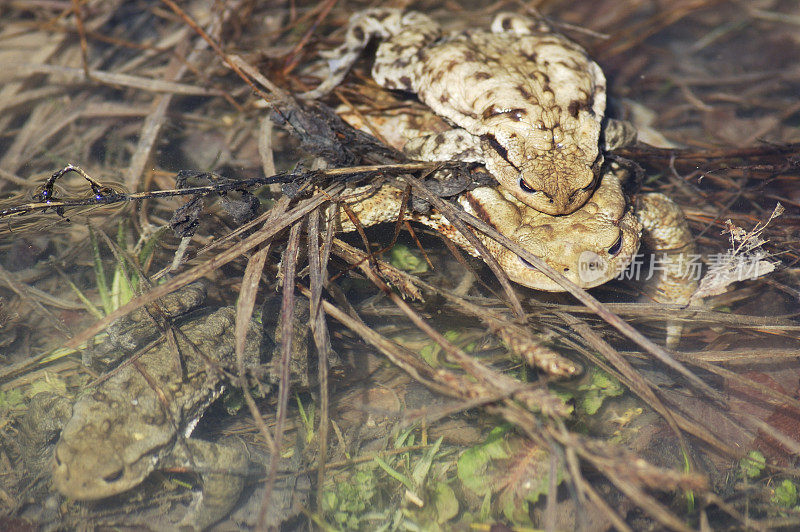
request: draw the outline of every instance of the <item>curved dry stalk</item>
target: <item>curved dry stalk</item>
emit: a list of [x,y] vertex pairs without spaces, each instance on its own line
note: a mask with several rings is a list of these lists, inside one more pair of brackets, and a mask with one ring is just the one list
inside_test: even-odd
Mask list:
[[270,242],[250,257],[244,272],[236,308],[235,337],[235,349],[238,383],[255,424],[273,456],[278,457],[280,453],[277,445],[272,437],[266,424],[250,392],[247,380],[245,364],[245,345],[247,333],[253,312],[260,279],[270,248]]

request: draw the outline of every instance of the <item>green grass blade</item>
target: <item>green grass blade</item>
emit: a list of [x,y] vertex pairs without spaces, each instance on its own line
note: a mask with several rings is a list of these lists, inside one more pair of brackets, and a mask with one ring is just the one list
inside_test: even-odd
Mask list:
[[114,309],[112,305],[112,299],[109,291],[107,278],[103,267],[98,240],[93,228],[89,225],[89,233],[92,250],[93,260],[97,287],[100,298],[105,314],[110,314]]

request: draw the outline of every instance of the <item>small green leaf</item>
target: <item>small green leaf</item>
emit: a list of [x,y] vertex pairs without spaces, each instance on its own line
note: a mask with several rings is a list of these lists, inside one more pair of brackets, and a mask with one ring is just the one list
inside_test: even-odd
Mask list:
[[129,269],[126,263],[123,261],[116,266],[112,280],[111,293],[112,301],[112,305],[115,310],[125,304],[133,298],[133,293],[131,283],[129,282],[129,278],[126,274]]
[[[133,297],[132,288],[129,282],[131,267],[130,269],[126,259],[122,258],[116,265],[112,279],[112,285],[111,292],[114,309],[118,308],[128,302]],[[127,236],[125,230],[125,225],[121,220],[117,228],[116,245],[121,250],[127,250]]]
[[766,461],[764,455],[758,451],[750,451],[746,457],[741,459],[739,464],[740,468],[740,476],[749,479],[753,479],[759,477],[764,469]]
[[381,458],[377,455],[373,460],[380,467],[390,476],[396,480],[404,485],[409,491],[416,492],[416,490],[412,480],[395,469],[393,468]]
[[436,482],[433,487],[432,494],[432,503],[435,508],[436,522],[440,524],[444,523],[455,517],[458,513],[459,509],[459,504],[454,491],[449,485],[443,482]]
[[798,503],[797,489],[796,485],[788,479],[784,479],[781,483],[776,486],[771,501],[772,503],[785,508],[792,508]]
[[89,312],[97,319],[101,319],[105,316],[103,312],[92,303],[90,299],[78,288],[72,280],[65,276],[65,280],[73,291],[81,301]]
[[13,389],[6,391],[0,391],[0,409],[10,409],[20,405],[23,401],[23,395],[21,391],[17,389]]
[[145,242],[138,254],[139,262],[145,272],[149,269],[149,264],[154,254],[154,252],[161,238],[168,230],[168,226],[162,226],[150,235],[150,236]]
[[434,458],[440,447],[443,440],[441,435],[434,444],[429,447],[423,455],[422,458],[417,461],[412,472],[412,479],[415,485],[419,488],[423,486],[425,478],[428,476]]
[[338,501],[337,496],[335,492],[330,490],[325,490],[322,494],[321,500],[322,506],[322,511],[328,512],[335,509],[338,505]]
[[489,520],[491,513],[491,498],[492,494],[491,491],[487,491],[484,496],[481,505],[479,512],[479,516],[480,520],[484,522]]
[[306,443],[310,443],[313,441],[314,435],[315,411],[313,402],[309,403],[308,411],[307,412],[300,398],[299,394],[296,394],[296,401],[298,405],[298,410],[306,432]]
[[428,265],[426,261],[416,255],[406,246],[401,244],[396,244],[391,250],[389,256],[390,263],[397,268],[414,274],[423,273],[428,271]]
[[457,470],[458,476],[465,487],[478,494],[483,494],[492,491],[485,481],[484,474],[488,468],[490,458],[486,450],[478,446],[469,449],[462,454],[459,459],[457,465]]
[[441,347],[437,343],[433,342],[429,342],[420,349],[419,353],[423,360],[429,365],[433,367],[438,367],[441,365],[438,360],[438,356],[441,351]]
[[589,415],[594,415],[600,408],[604,400],[604,396],[597,390],[589,390],[581,399],[580,404],[582,409]]
[[592,385],[597,388],[606,389],[610,387],[614,384],[614,381],[607,373],[599,371],[594,371],[592,375]]
[[528,526],[531,522],[529,514],[529,507],[530,503],[526,500],[516,500],[511,497],[506,497],[503,502],[502,509],[503,514],[508,521],[517,525],[523,524]]
[[110,292],[108,288],[108,281],[103,267],[100,249],[97,237],[91,225],[88,226],[92,251],[96,282],[100,298],[106,315],[109,314],[115,310],[112,305]]
[[463,485],[478,495],[491,494],[492,487],[487,480],[487,473],[490,468],[492,460],[508,458],[509,454],[503,437],[507,431],[507,427],[496,427],[490,433],[484,443],[468,449],[459,457],[457,464],[457,474]]
[[408,426],[405,430],[398,434],[393,443],[394,449],[399,449],[403,447],[413,445],[413,432],[417,428],[414,426]]
[[601,407],[606,398],[620,396],[624,391],[622,385],[614,378],[601,370],[595,369],[591,371],[589,383],[579,386],[578,390],[583,391],[582,397],[579,395],[578,403],[579,407],[589,415],[595,414]]
[[461,334],[457,331],[453,330],[447,330],[443,335],[446,339],[452,343],[456,343],[459,338]]

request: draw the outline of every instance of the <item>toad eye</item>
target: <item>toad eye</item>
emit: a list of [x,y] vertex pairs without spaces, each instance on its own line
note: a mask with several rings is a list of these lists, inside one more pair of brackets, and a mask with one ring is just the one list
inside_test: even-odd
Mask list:
[[520,177],[518,183],[521,190],[526,193],[530,194],[534,194],[539,192],[539,191],[528,186],[524,179]]
[[616,241],[608,250],[609,255],[613,257],[615,256],[621,251],[623,238],[621,233]]

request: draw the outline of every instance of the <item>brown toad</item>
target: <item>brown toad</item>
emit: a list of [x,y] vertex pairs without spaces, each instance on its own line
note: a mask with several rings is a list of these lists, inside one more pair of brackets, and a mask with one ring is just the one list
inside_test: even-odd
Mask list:
[[[489,32],[477,29],[445,36],[438,24],[424,14],[376,7],[356,14],[351,18],[343,46],[328,53],[331,76],[304,97],[320,97],[338,85],[372,37],[382,38],[372,70],[373,78],[384,87],[414,92],[428,107],[457,126],[444,132],[411,139],[403,149],[413,157],[425,160],[457,160],[483,163],[504,189],[533,209],[552,215],[570,214],[587,202],[595,188],[604,158],[600,148],[606,104],[606,81],[601,69],[580,46],[552,30],[546,22],[506,13],[497,15]],[[630,141],[630,129],[616,126],[608,129],[606,143],[607,147]]]
[[[179,317],[175,325],[178,354],[165,342],[153,344],[137,359],[121,366],[106,379],[78,399],[56,445],[53,484],[64,496],[79,500],[91,500],[109,497],[126,491],[140,484],[152,471],[174,467],[200,472],[203,493],[193,503],[180,525],[196,529],[206,528],[226,515],[239,498],[249,463],[247,448],[237,440],[225,440],[215,443],[188,437],[200,417],[211,402],[220,394],[224,384],[223,369],[232,370],[235,364],[234,339],[235,308],[225,307],[211,311],[198,311]],[[113,341],[124,355],[156,338],[158,332],[142,308],[114,327]],[[167,317],[179,316],[203,300],[206,290],[199,282],[160,299],[160,308]],[[248,366],[255,369],[262,352],[267,350],[274,332],[253,322],[248,328],[245,351]],[[307,340],[296,341],[293,357],[304,357]],[[277,381],[274,359],[267,368],[269,384]],[[278,312],[268,318],[277,320]]]

